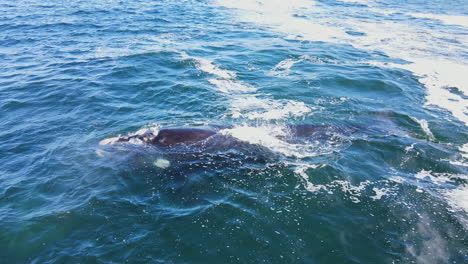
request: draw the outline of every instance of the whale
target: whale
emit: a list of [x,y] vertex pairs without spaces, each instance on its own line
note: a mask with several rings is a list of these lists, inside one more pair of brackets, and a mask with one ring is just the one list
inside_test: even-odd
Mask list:
[[[112,156],[111,153],[121,153],[127,155],[135,155],[144,160],[155,158],[149,161],[156,167],[163,169],[170,167],[174,164],[180,164],[196,162],[202,162],[204,158],[209,163],[215,160],[224,160],[230,155],[230,160],[249,159],[253,162],[268,161],[277,157],[276,150],[272,151],[270,143],[277,146],[290,146],[294,149],[299,145],[314,145],[322,143],[326,144],[329,139],[336,140],[336,137],[347,136],[363,129],[358,126],[341,126],[318,124],[297,124],[293,125],[282,125],[266,127],[267,131],[265,135],[265,127],[261,127],[262,131],[257,135],[259,127],[239,126],[179,127],[169,127],[154,129],[142,129],[127,136],[119,136],[105,139],[100,141],[101,148],[96,149],[96,154],[102,158]],[[243,129],[247,128],[240,137],[236,132],[238,128]],[[269,129],[280,131],[270,133]],[[252,137],[256,140],[251,141],[248,137]]]
[[[162,147],[170,147],[178,145],[188,145],[206,141],[216,136],[222,140],[229,137],[221,132],[225,129],[233,128],[226,126],[224,127],[175,127],[163,128],[156,131],[150,130],[142,130],[130,136],[122,136],[101,140],[100,145],[109,145],[117,143],[142,143]],[[311,138],[318,139],[332,136],[338,134],[350,134],[362,129],[358,126],[341,126],[314,124],[301,124],[297,125],[287,125],[283,128],[287,131],[282,135],[277,136],[278,139],[288,141],[300,138]],[[220,142],[220,139],[215,142]]]

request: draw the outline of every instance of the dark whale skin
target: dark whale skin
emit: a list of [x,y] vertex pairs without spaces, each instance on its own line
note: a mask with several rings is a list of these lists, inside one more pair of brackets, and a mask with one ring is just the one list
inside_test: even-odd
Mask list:
[[[185,144],[187,145],[203,141],[213,136],[218,135],[217,140],[210,143],[213,144],[220,144],[223,137],[226,141],[226,136],[217,133],[225,127],[202,128],[190,127],[176,127],[174,128],[166,128],[159,130],[156,135],[152,132],[124,137],[120,137],[114,142],[129,142],[133,139],[137,139],[147,144],[164,147],[168,147],[179,144]],[[362,130],[357,126],[339,126],[327,125],[305,124],[300,124],[298,125],[290,125],[286,126],[288,133],[284,136],[277,136],[282,140],[293,140],[299,138],[305,138],[312,137],[317,139],[329,137],[334,134],[351,134],[360,130]]]
[[216,134],[217,132],[212,130],[199,128],[170,128],[166,129],[162,129],[158,132],[157,136],[152,139],[150,143],[156,145],[169,146],[182,143],[187,144],[198,142],[206,139]]

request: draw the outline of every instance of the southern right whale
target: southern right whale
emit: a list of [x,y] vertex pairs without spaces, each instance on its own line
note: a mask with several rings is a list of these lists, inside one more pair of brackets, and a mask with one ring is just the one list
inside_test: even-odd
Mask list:
[[[109,145],[117,143],[131,142],[141,142],[155,146],[168,147],[182,144],[187,145],[205,141],[213,136],[224,137],[228,137],[219,131],[230,127],[209,127],[205,128],[193,127],[173,127],[171,128],[164,128],[157,131],[142,131],[130,136],[123,136],[102,140],[99,145]],[[285,126],[286,133],[277,136],[279,139],[287,141],[302,138],[312,138],[316,139],[330,136],[334,134],[350,134],[362,129],[358,126],[338,126],[328,125],[306,124],[302,124],[298,125],[289,125]],[[218,141],[211,143],[213,144],[217,144]]]
[[[98,143],[104,147],[115,145],[118,149],[96,149],[97,155],[103,157],[116,150],[123,150],[127,155],[132,153],[145,160],[155,158],[151,162],[155,166],[161,168],[168,168],[174,161],[178,164],[190,163],[194,161],[201,162],[206,159],[210,162],[214,160],[223,160],[230,155],[232,161],[239,158],[246,159],[257,162],[263,160],[275,159],[276,154],[289,155],[290,148],[294,149],[301,148],[320,150],[317,144],[329,144],[329,139],[341,141],[340,137],[349,135],[363,129],[358,126],[340,126],[316,124],[300,124],[298,125],[284,125],[269,127],[273,130],[279,130],[280,134],[272,131],[262,131],[257,135],[256,127],[219,126],[199,127],[171,127],[154,130],[150,129],[142,129],[131,135],[108,138]],[[234,134],[238,128],[247,128],[243,135]],[[138,145],[143,146],[151,146],[151,148],[134,148]],[[249,141],[250,136],[259,141]]]

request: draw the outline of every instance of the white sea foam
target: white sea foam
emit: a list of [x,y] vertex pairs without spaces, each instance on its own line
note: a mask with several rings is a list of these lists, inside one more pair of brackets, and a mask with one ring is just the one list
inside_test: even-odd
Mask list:
[[454,165],[466,167],[468,167],[468,143],[466,143],[458,148],[460,155],[460,157],[454,156],[453,155],[450,159],[444,160]]
[[199,64],[200,69],[206,72],[217,76],[221,78],[230,79],[236,78],[236,74],[234,72],[221,69],[215,65],[214,64],[214,63],[208,60],[200,58],[197,58],[197,61]]
[[444,15],[425,13],[407,13],[410,15],[416,18],[425,18],[439,20],[445,24],[450,25],[457,25],[465,27],[468,27],[468,16],[452,15]]
[[455,87],[459,89],[461,93],[468,95],[468,89],[468,65],[442,59],[412,59],[413,63],[405,65],[399,65],[399,67],[409,70],[413,72],[420,77],[420,81],[427,87],[428,91],[426,98],[427,100],[427,105],[435,105],[446,109],[452,113],[456,118],[464,122],[468,127],[468,101],[461,96],[448,90],[449,87]]
[[419,124],[421,128],[424,132],[429,138],[431,140],[435,140],[435,138],[432,132],[429,128],[428,122],[426,120],[422,119],[421,120],[414,117],[410,117]]
[[[448,110],[454,117],[463,122],[468,126],[468,100],[462,97],[468,94],[468,75],[464,73],[468,72],[468,65],[443,59],[435,59],[409,58],[414,62],[407,64],[385,63],[373,62],[368,63],[379,67],[396,68],[400,68],[408,70],[412,72],[419,77],[419,81],[424,84],[427,89],[426,101],[425,106],[432,107],[436,106]],[[452,87],[456,87],[460,94],[454,93],[448,89]]]
[[[454,212],[459,211],[463,211],[464,213],[468,213],[468,185],[458,183],[461,181],[468,182],[468,175],[462,174],[439,173],[435,173],[429,170],[422,170],[415,174],[415,178],[419,181],[425,181],[425,184],[431,184],[430,189],[432,194],[437,194],[444,198],[447,202],[450,207],[448,209]],[[404,178],[397,176],[393,176],[390,180],[401,184],[409,181]],[[422,186],[418,185],[416,191],[419,192],[423,192],[425,190]]]
[[[313,184],[310,179],[309,175],[307,173],[307,169],[316,169],[322,165],[304,164],[290,164],[293,165],[297,165],[296,169],[293,171],[297,174],[303,179],[304,183],[306,189],[311,192],[315,192],[324,191],[331,194],[337,188],[348,195],[348,198],[354,203],[359,203],[363,192],[366,188],[368,186],[372,184],[380,184],[382,183],[366,181],[359,183],[359,185],[352,185],[349,181],[343,180],[335,180],[330,182],[326,184]],[[393,195],[394,188],[374,188],[373,189],[376,194],[377,195],[369,197],[375,200],[380,199],[384,195]]]
[[269,98],[261,98],[255,95],[251,96],[241,96],[233,98],[231,103],[232,107],[231,111],[232,117],[239,118],[245,118],[251,120],[257,119],[270,120],[276,120],[294,117],[301,117],[311,112],[314,108],[306,105],[305,103],[292,100],[276,100]]
[[297,64],[303,62],[322,63],[320,64],[327,63],[334,63],[333,61],[329,62],[326,62],[321,59],[317,57],[305,55],[303,55],[298,58],[291,58],[285,59],[276,64],[270,71],[269,74],[273,76],[288,76],[292,67]]
[[[239,20],[256,24],[284,34],[288,38],[349,44],[360,49],[372,51],[381,51],[394,58],[406,60],[409,64],[394,64],[390,66],[406,69],[413,72],[428,89],[426,106],[437,106],[448,110],[458,119],[468,125],[467,107],[468,101],[461,96],[448,90],[449,87],[455,87],[463,94],[468,95],[468,64],[462,55],[467,50],[468,35],[424,27],[404,21],[389,20],[385,21],[357,18],[349,15],[345,18],[332,15],[335,7],[323,5],[318,6],[312,1],[295,0],[291,1],[245,0],[216,0],[217,4],[226,7],[235,8]],[[443,20],[444,23],[466,26],[467,16],[453,16],[429,14],[419,14],[413,13],[412,16]],[[300,60],[294,60],[290,59],[279,63],[275,70],[287,70]],[[362,6],[362,12],[371,11],[389,14],[388,10]],[[365,33],[358,36],[352,36],[344,33],[350,29]],[[323,16],[323,12],[330,15]],[[390,13],[400,12],[395,10]]]
[[468,180],[468,175],[460,174],[440,173],[434,173],[431,171],[422,170],[414,176],[419,179],[427,179],[437,184],[450,183],[456,183],[456,180]]
[[[335,180],[329,183],[325,184],[315,184],[311,183],[309,177],[305,171],[309,168],[306,166],[300,166],[294,171],[298,174],[304,179],[306,186],[305,186],[308,191],[313,192],[325,191],[331,194],[335,189],[339,189],[348,195],[347,197],[354,203],[361,203],[360,197],[362,196],[362,192],[366,189],[366,187],[374,183],[369,181],[365,181],[358,184],[360,185],[352,185],[349,181],[343,180]],[[390,191],[388,189],[388,194]]]
[[468,125],[467,107],[468,101],[461,96],[448,90],[449,87],[456,87],[463,94],[468,94],[468,66],[466,62],[460,61],[462,57],[458,55],[466,49],[466,46],[454,45],[444,41],[447,39],[452,39],[463,43],[467,43],[467,37],[462,35],[454,35],[444,32],[438,32],[399,22],[380,22],[374,23],[352,20],[348,24],[366,33],[366,35],[355,38],[348,42],[359,48],[367,50],[373,49],[381,51],[392,57],[403,59],[409,62],[408,64],[387,64],[386,67],[396,67],[408,70],[414,73],[427,88],[426,106],[437,106],[448,110],[458,119]]
[[468,143],[465,144],[460,147],[459,148],[459,149],[462,154],[461,154],[463,158],[468,160]]
[[360,201],[359,197],[361,196],[361,192],[372,182],[368,181],[365,181],[356,186],[351,184],[349,181],[340,180],[336,180],[331,183],[335,185],[341,186],[341,188],[344,192],[348,193],[350,198],[353,203],[359,203]]
[[285,59],[277,64],[272,70],[272,71],[289,70],[293,65],[302,61],[302,59]]
[[[442,187],[436,189],[440,194],[444,196],[448,203],[452,208],[453,211],[458,211],[463,210],[468,213],[468,185],[464,184],[460,185],[457,185],[457,180],[461,180],[468,181],[468,175],[459,174],[439,173],[434,173],[431,171],[422,170],[414,176],[418,179],[429,181],[436,185],[441,186]],[[454,187],[450,188],[441,185],[447,185],[445,184],[455,185]]]
[[218,133],[225,135],[229,135],[247,143],[263,146],[273,152],[281,154],[290,157],[302,158],[311,157],[333,152],[333,149],[324,147],[317,144],[295,144],[287,142],[281,139],[281,137],[287,136],[287,131],[284,127],[277,125],[267,126],[269,125],[253,127],[245,125],[237,126],[236,127],[222,130]]
[[219,5],[229,8],[242,9],[240,10],[257,12],[261,15],[267,16],[276,14],[281,15],[285,13],[290,13],[302,9],[307,9],[314,8],[316,2],[309,0],[291,0],[287,1],[279,0],[216,0],[215,2]]
[[414,143],[409,146],[405,148],[405,152],[407,153],[414,150],[414,148],[416,144],[417,143]]
[[254,92],[258,89],[248,84],[243,83],[238,81],[227,79],[228,80],[222,79],[210,79],[209,82],[217,87],[218,90],[224,93],[237,93],[242,92],[240,93],[250,92]]
[[[313,184],[307,171],[310,169],[316,169],[325,166],[325,164],[317,165],[313,164],[297,163],[298,164],[290,163],[295,166],[294,172],[302,178],[304,183],[304,186],[308,191],[316,193],[317,192],[324,191],[331,194],[334,190],[338,189],[347,194],[349,199],[354,203],[359,203],[364,190],[371,186],[379,186],[377,187],[372,187],[372,191],[376,194],[368,197],[374,200],[378,200],[385,196],[393,196],[397,194],[398,187],[389,180],[382,180],[374,182],[368,181],[364,181],[359,183],[359,185],[352,185],[349,181],[343,180],[335,180],[325,184]],[[403,181],[399,181],[400,183]]]
[[444,193],[447,198],[449,203],[455,211],[459,211],[462,210],[466,213],[468,213],[468,185],[463,185],[459,187],[454,189],[449,190],[445,190]]
[[375,195],[369,197],[373,199],[374,200],[380,200],[383,196],[387,196],[391,194],[392,194],[392,190],[389,188],[377,188],[375,187],[371,189],[375,192]]
[[322,190],[329,192],[328,188],[326,185],[318,184],[314,184],[310,182],[309,176],[306,171],[309,169],[315,169],[319,167],[319,165],[305,164],[299,164],[294,171],[297,174],[304,180],[305,186],[306,189],[311,192],[318,192]]
[[316,9],[314,1],[296,0],[283,1],[279,0],[215,0],[218,5],[230,8],[235,8],[238,12],[239,19],[243,21],[253,23],[264,26],[276,31],[287,33],[292,36],[299,36],[308,40],[321,41],[333,41],[337,38],[345,35],[344,31],[335,27],[324,25],[312,20],[297,16],[298,13],[310,12]]
[[232,71],[222,69],[216,65],[215,65],[213,61],[204,58],[189,56],[187,53],[183,52],[179,52],[184,59],[190,59],[194,60],[197,64],[197,66],[200,70],[210,74],[212,74],[220,78],[226,79],[230,80],[236,78],[236,73]]
[[450,174],[439,174],[433,175],[432,171],[430,171],[422,170],[415,175],[416,178],[423,180],[427,180],[431,181],[431,182],[439,185],[444,183],[451,182],[452,182],[451,177],[450,179]]
[[338,1],[350,3],[355,3],[366,4],[370,1],[368,0],[340,0]]
[[[363,192],[368,186],[376,184],[380,185],[388,183],[388,181],[382,181],[374,182],[366,181],[362,182],[358,185],[352,185],[349,181],[341,180],[334,180],[329,183],[325,184],[313,184],[310,180],[310,178],[306,171],[309,169],[315,169],[319,167],[318,165],[313,165],[301,164],[293,171],[297,174],[304,180],[304,184],[306,189],[311,192],[315,192],[324,191],[328,193],[333,193],[334,189],[338,188],[342,191],[348,194],[348,198],[354,203],[359,203]],[[393,186],[386,187],[373,187],[372,190],[376,194],[368,197],[374,200],[380,200],[384,196],[392,196],[396,194],[397,187]]]

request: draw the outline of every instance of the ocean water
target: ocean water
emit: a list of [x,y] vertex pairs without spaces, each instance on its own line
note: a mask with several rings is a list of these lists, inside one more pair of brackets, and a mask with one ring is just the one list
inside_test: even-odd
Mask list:
[[[1,0],[0,11],[0,263],[392,263],[468,263],[468,3],[463,0],[288,0],[117,1]],[[101,145],[113,138],[167,127],[216,127],[225,140],[209,140],[196,148],[182,145],[167,149],[136,142]],[[319,131],[307,137],[290,138],[289,127],[304,124],[316,125]]]

